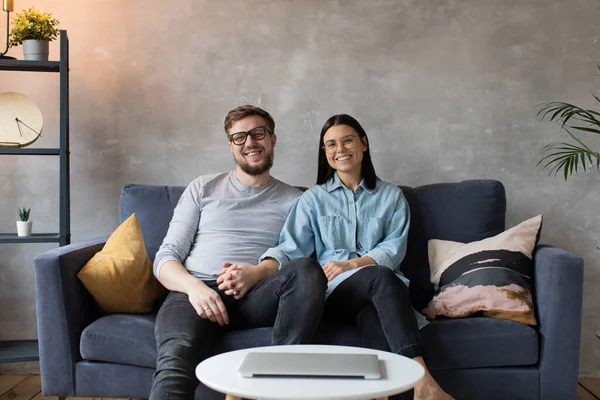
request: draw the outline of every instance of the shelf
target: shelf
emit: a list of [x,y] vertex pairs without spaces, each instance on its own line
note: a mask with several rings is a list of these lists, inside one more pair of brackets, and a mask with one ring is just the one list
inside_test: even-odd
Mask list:
[[15,233],[0,233],[0,243],[41,243],[60,242],[60,237],[58,233],[35,233],[30,236],[19,236]]
[[[69,139],[70,134],[69,115],[69,42],[66,30],[60,30],[60,46],[59,61],[37,61],[6,59],[0,59],[0,71],[47,72],[58,73],[55,77],[59,79],[58,96],[58,148],[37,148],[33,147],[21,148],[0,148],[0,155],[23,155],[58,156],[59,171],[58,182],[59,197],[58,202],[58,233],[35,233],[30,236],[19,236],[15,233],[0,233],[0,243],[56,243],[60,246],[70,245],[70,162]],[[0,340],[0,363],[35,361],[39,360],[38,340]],[[15,225],[10,225],[11,228],[17,229]],[[26,80],[27,76],[20,77]]]
[[0,59],[0,70],[17,71],[45,72],[60,72],[60,61],[40,61],[10,60]]
[[60,149],[56,148],[0,148],[0,155],[60,155]]
[[0,363],[23,362],[39,360],[39,355],[38,340],[18,340],[16,341],[0,341]]

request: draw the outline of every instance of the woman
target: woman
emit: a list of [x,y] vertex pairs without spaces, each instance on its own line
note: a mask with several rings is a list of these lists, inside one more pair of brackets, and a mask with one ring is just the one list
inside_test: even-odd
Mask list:
[[[397,186],[378,179],[371,160],[367,135],[357,120],[346,114],[332,116],[321,129],[317,185],[306,191],[292,208],[280,237],[280,244],[266,252],[260,259],[274,258],[282,265],[293,259],[315,255],[322,266],[328,280],[324,317],[328,321],[357,323],[367,347],[393,352],[413,359],[424,367],[418,327],[408,294],[407,286],[394,274],[406,252],[409,223],[409,207],[401,191]],[[414,399],[452,399],[438,386],[425,367],[425,378],[415,388]]]

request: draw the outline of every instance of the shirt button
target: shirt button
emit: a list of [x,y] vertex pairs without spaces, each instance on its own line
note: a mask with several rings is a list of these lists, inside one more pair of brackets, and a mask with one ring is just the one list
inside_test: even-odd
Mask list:
[[353,205],[354,203],[354,201],[350,201],[350,203],[348,204]]

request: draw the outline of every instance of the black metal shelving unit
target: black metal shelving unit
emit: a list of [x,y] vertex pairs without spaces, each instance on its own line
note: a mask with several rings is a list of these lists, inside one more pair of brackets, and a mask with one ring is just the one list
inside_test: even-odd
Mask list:
[[[59,243],[59,247],[70,243],[70,178],[69,147],[69,44],[66,30],[60,30],[60,61],[50,61],[0,60],[0,71],[42,72],[59,73],[59,148],[0,148],[0,155],[59,156],[59,233],[37,233],[27,237],[20,237],[15,233],[0,233],[0,243]],[[39,353],[37,340],[14,340],[12,341],[0,341],[0,363],[34,361],[39,359]]]

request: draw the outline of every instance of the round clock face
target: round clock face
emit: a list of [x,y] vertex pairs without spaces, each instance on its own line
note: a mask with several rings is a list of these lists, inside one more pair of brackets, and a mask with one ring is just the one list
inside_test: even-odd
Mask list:
[[5,92],[0,94],[0,147],[24,147],[29,145],[36,141],[41,134],[43,126],[43,119],[41,111],[33,101],[25,95],[14,92]]

